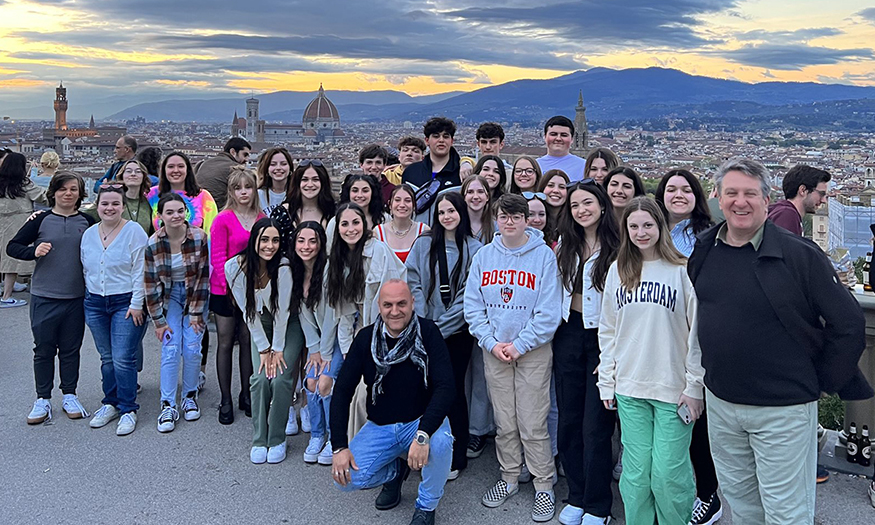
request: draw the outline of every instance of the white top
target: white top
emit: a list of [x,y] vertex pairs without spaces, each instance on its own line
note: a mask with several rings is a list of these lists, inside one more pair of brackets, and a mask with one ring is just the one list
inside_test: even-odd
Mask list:
[[235,301],[243,313],[243,317],[250,331],[252,342],[260,353],[270,349],[277,352],[283,352],[288,321],[292,286],[292,279],[288,261],[284,259],[278,270],[277,284],[279,288],[278,295],[278,311],[273,314],[273,337],[269,340],[260,319],[261,314],[269,310],[272,285],[270,280],[264,289],[255,289],[254,297],[256,304],[256,317],[251,323],[246,317],[246,277],[240,266],[237,256],[232,256],[225,264],[225,274],[228,285]]
[[570,154],[560,157],[545,155],[536,159],[543,174],[552,169],[558,169],[564,172],[569,178],[572,183],[582,180],[585,176],[584,171],[586,162],[585,159],[569,153]]
[[[598,258],[600,251],[593,254],[585,261],[583,271],[582,293],[583,297],[582,306],[582,319],[584,328],[589,329],[598,329],[602,306],[602,293],[597,290],[593,287],[591,275],[593,266]],[[573,292],[569,292],[563,285],[562,290],[562,304],[563,320],[568,321],[570,315]]]
[[272,211],[277,207],[282,204],[286,197],[286,193],[284,192],[277,193],[270,189],[261,188],[257,190],[261,209],[264,214],[269,217]]
[[148,238],[142,227],[136,221],[128,221],[120,230],[108,247],[104,249],[98,223],[88,228],[82,237],[80,248],[80,257],[83,268],[86,288],[89,293],[106,297],[107,296],[132,293],[129,309],[142,310],[144,306],[144,280],[145,254]]
[[599,342],[601,350],[597,384],[602,401],[613,399],[615,394],[676,404],[682,394],[695,399],[702,399],[704,370],[701,364],[701,353],[697,336],[697,299],[685,265],[675,265],[662,260],[644,262],[639,286],[632,290],[627,290],[620,281],[616,261],[612,264],[606,279],[599,330]]
[[332,359],[337,333],[337,321],[334,311],[328,304],[328,296],[322,291],[311,290],[310,293],[322,293],[322,297],[315,309],[310,309],[302,302],[300,306],[299,319],[305,339],[305,344],[309,354],[320,353],[323,359],[328,361]]
[[185,282],[185,269],[183,257],[181,252],[176,253],[171,253],[171,282]]

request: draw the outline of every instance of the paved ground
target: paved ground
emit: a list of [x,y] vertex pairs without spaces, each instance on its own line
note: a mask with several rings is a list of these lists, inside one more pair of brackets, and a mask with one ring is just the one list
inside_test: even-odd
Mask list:
[[[151,333],[147,334],[138,428],[130,437],[116,437],[114,423],[97,430],[89,429],[87,420],[71,421],[61,413],[61,393],[55,389],[53,403],[56,418],[49,424],[31,427],[24,422],[33,401],[32,346],[27,307],[0,311],[0,360],[3,364],[0,385],[0,441],[3,445],[1,486],[4,497],[2,517],[3,524],[36,523],[70,524],[89,523],[279,523],[408,524],[416,492],[416,474],[404,485],[402,505],[389,512],[377,512],[373,506],[376,490],[344,495],[333,488],[327,467],[305,465],[301,459],[308,435],[289,437],[289,459],[278,465],[252,465],[248,458],[251,436],[250,420],[243,417],[227,428],[216,421],[218,398],[214,367],[208,369],[208,385],[201,398],[203,417],[195,422],[180,421],[175,432],[162,436],[155,428],[158,411],[158,345]],[[529,515],[533,490],[530,484],[500,509],[485,509],[478,500],[497,477],[497,465],[491,443],[481,458],[474,460],[459,480],[449,483],[438,514],[438,523],[451,524],[532,523]],[[875,523],[875,510],[868,505],[865,480],[835,473],[831,481],[818,489],[818,520],[824,524]],[[90,411],[98,408],[101,398],[98,357],[89,332],[83,345],[79,397]],[[563,478],[555,489],[561,501],[567,490]],[[622,504],[615,498],[614,515],[622,518]],[[732,523],[728,517],[719,523]]]

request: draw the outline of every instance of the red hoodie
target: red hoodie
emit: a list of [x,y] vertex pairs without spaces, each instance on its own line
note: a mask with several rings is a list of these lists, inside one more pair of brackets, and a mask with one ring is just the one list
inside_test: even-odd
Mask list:
[[782,200],[770,206],[768,217],[773,223],[799,236],[803,236],[802,218],[794,204],[788,200]]

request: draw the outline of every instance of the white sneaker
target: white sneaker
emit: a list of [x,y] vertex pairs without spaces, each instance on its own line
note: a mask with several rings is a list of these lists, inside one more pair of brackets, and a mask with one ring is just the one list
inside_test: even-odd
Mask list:
[[558,520],[562,525],[581,525],[583,519],[584,513],[583,509],[570,504],[567,504],[560,513]]
[[47,399],[40,398],[35,401],[32,409],[27,418],[27,424],[32,425],[43,423],[45,421],[51,421],[52,413],[52,409],[50,401]]
[[330,442],[326,442],[326,443],[322,450],[318,456],[317,460],[318,464],[328,466],[332,465],[333,461],[333,452],[332,447]]
[[287,424],[285,430],[285,436],[291,436],[296,435],[300,432],[297,420],[297,415],[294,407],[290,407],[288,419]]
[[64,394],[63,410],[70,419],[81,419],[90,415],[80,402],[75,394]]
[[0,299],[0,308],[11,308],[23,306],[27,305],[27,301],[13,298],[7,299]]
[[301,431],[307,433],[311,433],[311,426],[309,408],[306,406],[301,408],[300,415],[300,425]]
[[194,421],[200,418],[200,411],[195,398],[193,397],[184,397],[182,403],[182,408],[185,421]]
[[589,514],[585,514],[582,521],[582,525],[606,525],[610,524],[612,520],[612,516],[604,517],[599,517]]
[[264,464],[267,460],[268,451],[267,447],[259,446],[252,446],[250,454],[250,461],[254,464]]
[[15,282],[13,286],[13,292],[19,293],[23,292],[27,290],[27,285],[23,283]]
[[320,454],[326,443],[325,436],[320,437],[310,437],[309,443],[304,452],[303,456],[305,463],[316,463]]
[[90,428],[101,428],[113,420],[119,417],[119,413],[116,407],[106,404],[99,408],[95,413],[89,424]]
[[455,469],[451,470],[448,475],[447,480],[448,481],[452,481],[457,479],[460,475],[460,471]]
[[282,462],[286,457],[286,444],[287,443],[283,442],[276,446],[268,448],[266,460],[270,464],[276,464]]
[[160,433],[167,433],[173,431],[175,428],[175,423],[179,418],[179,412],[166,401],[162,403],[162,410],[160,415],[159,415],[157,428]]
[[119,421],[117,425],[116,434],[119,436],[123,436],[131,434],[135,430],[137,421],[137,416],[136,412],[129,412],[121,416]]

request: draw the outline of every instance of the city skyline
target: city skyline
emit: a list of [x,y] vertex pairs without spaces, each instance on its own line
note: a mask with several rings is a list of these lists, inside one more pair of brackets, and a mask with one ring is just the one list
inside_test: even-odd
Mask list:
[[556,0],[534,8],[521,1],[434,0],[426,3],[404,1],[360,3],[346,0],[320,4],[266,0],[220,6],[198,0],[182,3],[163,0],[116,3],[96,0],[0,0],[0,109],[43,107],[60,79],[75,86],[79,101],[125,97],[134,100],[228,96],[284,90],[311,91],[322,81],[336,90],[399,90],[414,95],[473,90],[522,78],[549,78],[592,67],[627,68],[657,66],[674,68],[692,74],[754,82],[783,80],[875,86],[875,10],[864,1],[846,0],[826,4],[809,0],[796,1],[684,0],[665,2],[634,0],[612,3],[587,0],[572,2]]

